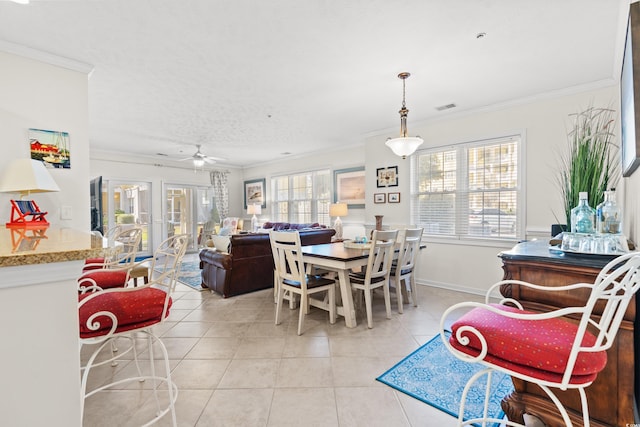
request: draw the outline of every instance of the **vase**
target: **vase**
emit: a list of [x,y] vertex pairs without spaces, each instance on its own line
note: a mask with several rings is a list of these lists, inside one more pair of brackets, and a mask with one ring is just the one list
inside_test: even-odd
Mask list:
[[375,223],[375,230],[381,231],[382,229],[382,223],[383,215],[375,215],[376,222]]

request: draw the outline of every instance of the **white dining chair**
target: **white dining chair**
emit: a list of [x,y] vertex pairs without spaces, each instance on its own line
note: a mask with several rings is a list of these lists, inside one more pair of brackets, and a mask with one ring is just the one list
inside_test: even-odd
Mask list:
[[[302,334],[305,316],[309,311],[310,305],[329,311],[330,323],[335,323],[336,319],[335,286],[335,280],[320,276],[307,274],[303,260],[300,237],[298,231],[270,231],[270,239],[276,272],[274,285],[277,292],[277,300],[275,322],[276,326],[281,323],[281,313],[285,292],[292,298],[296,294],[300,296],[298,330],[298,335]],[[326,293],[328,297],[326,301],[313,298],[310,296],[318,293]]]
[[367,265],[365,271],[350,273],[349,277],[352,289],[362,290],[364,293],[368,328],[373,328],[372,299],[372,291],[377,288],[383,287],[387,318],[391,319],[390,292],[389,283],[392,259],[395,247],[395,242],[397,238],[398,230],[390,230],[384,231],[374,230],[372,236]]
[[393,262],[390,275],[390,283],[395,289],[399,313],[403,314],[404,292],[413,303],[414,307],[417,307],[417,290],[415,284],[415,260],[420,248],[420,243],[423,231],[422,227],[414,229],[406,229],[403,233],[399,233],[398,244],[396,245],[399,249],[397,260]]

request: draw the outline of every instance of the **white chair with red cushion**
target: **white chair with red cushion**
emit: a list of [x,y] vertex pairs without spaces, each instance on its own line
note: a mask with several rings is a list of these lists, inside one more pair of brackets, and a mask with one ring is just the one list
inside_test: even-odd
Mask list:
[[126,286],[130,278],[130,271],[137,266],[136,261],[136,255],[142,239],[142,230],[139,228],[132,228],[124,230],[120,230],[109,243],[114,245],[110,249],[111,253],[103,258],[96,258],[87,260],[83,268],[83,272],[79,279],[85,283],[83,279],[90,278],[100,289],[106,289]]
[[[145,425],[155,422],[167,413],[171,412],[173,426],[177,425],[174,406],[177,396],[177,388],[171,379],[168,353],[162,341],[153,333],[152,326],[162,323],[169,314],[172,303],[171,295],[176,285],[176,277],[187,246],[188,235],[176,235],[166,240],[157,248],[151,261],[151,270],[153,274],[148,284],[137,287],[115,288],[79,294],[79,321],[80,349],[86,345],[93,345],[87,363],[82,367],[81,388],[81,415],[84,414],[85,400],[101,391],[127,382],[151,380],[157,409],[156,417]],[[115,359],[121,358],[132,350],[138,372],[137,376],[117,380],[88,391],[87,386],[90,371],[94,367],[110,363]],[[134,341],[141,336],[147,337],[150,367],[149,373],[144,374],[138,362],[137,347]],[[125,351],[115,354],[109,346],[121,336],[132,340],[133,344]],[[165,375],[156,374],[153,351],[154,347],[160,349],[164,363]],[[165,407],[161,406],[157,393],[158,383],[164,383],[168,392],[168,402]],[[92,282],[91,278],[85,278],[84,282]]]
[[[589,426],[588,404],[585,390],[596,378],[607,362],[606,350],[610,348],[631,299],[640,286],[640,256],[637,252],[620,256],[608,263],[601,271],[593,284],[581,283],[558,287],[547,287],[516,280],[505,280],[497,283],[488,290],[485,303],[464,302],[450,307],[443,315],[441,321],[441,337],[451,353],[463,361],[482,364],[486,367],[471,378],[465,387],[462,397],[458,420],[458,426],[491,422],[511,426],[524,426],[518,422],[492,418],[486,415],[492,372],[498,371],[539,386],[557,407],[566,426],[572,425],[567,411],[553,390],[575,389],[579,392],[584,426]],[[564,308],[544,313],[525,311],[517,301],[511,298],[505,298],[498,304],[489,304],[490,296],[502,285],[511,285],[551,292],[565,292],[580,289],[589,296],[585,306]],[[488,375],[484,417],[463,421],[465,401],[471,386],[484,375]],[[450,322],[449,315],[464,309],[470,310],[452,324],[449,339],[444,326]],[[603,314],[594,315],[596,304]],[[577,321],[572,323],[565,316],[569,315]]]

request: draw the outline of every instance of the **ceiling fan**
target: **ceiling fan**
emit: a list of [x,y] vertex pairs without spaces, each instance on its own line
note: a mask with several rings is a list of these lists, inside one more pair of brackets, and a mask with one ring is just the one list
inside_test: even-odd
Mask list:
[[216,162],[216,159],[208,156],[201,152],[201,145],[196,143],[197,151],[190,157],[184,158],[179,161],[192,160],[194,167],[202,167],[206,163],[212,164]]

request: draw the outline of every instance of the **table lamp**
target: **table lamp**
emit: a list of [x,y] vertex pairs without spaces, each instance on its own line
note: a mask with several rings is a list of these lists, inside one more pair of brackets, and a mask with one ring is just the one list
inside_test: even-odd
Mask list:
[[[60,189],[42,162],[28,158],[14,159],[11,164],[5,169],[0,182],[0,192],[7,192],[20,193],[22,199],[33,193],[49,192],[60,191]],[[11,200],[12,209],[10,222],[6,223],[7,227],[46,227],[50,224],[45,219],[46,212],[42,212],[34,201],[18,200]]]
[[247,214],[252,215],[253,215],[251,219],[251,229],[252,231],[256,231],[258,227],[258,220],[256,216],[261,214],[261,205],[257,204],[252,204],[247,206]]
[[336,240],[342,239],[342,235],[343,229],[341,220],[339,216],[346,216],[348,213],[348,208],[346,203],[336,203],[330,205],[329,210],[329,215],[332,217],[336,217],[334,224],[334,228],[336,232],[335,237]]

